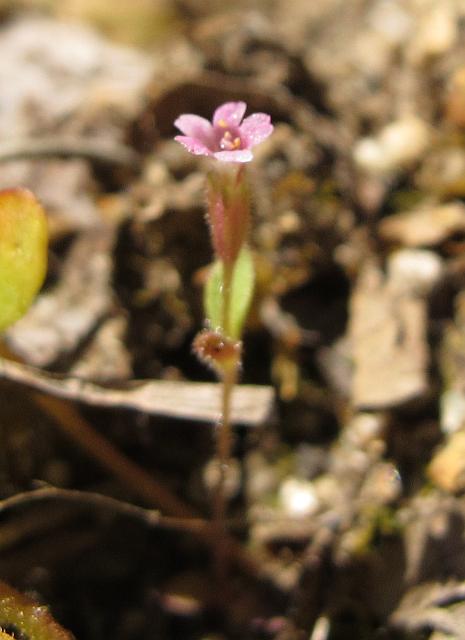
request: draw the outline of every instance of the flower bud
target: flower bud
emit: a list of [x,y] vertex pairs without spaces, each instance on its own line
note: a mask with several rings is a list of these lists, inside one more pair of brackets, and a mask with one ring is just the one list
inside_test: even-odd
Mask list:
[[223,375],[228,372],[235,371],[240,361],[241,355],[242,343],[223,336],[220,332],[205,329],[198,333],[193,342],[193,350],[200,360],[215,370],[218,374]]
[[243,167],[240,167],[238,171],[222,171],[209,174],[207,183],[208,220],[210,228],[213,246],[217,257],[226,264],[234,264],[247,236],[250,218],[250,194]]

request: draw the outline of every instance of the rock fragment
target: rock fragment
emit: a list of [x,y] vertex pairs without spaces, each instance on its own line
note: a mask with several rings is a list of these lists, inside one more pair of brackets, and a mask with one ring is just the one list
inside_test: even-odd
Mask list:
[[352,389],[353,405],[359,409],[382,409],[391,408],[426,395],[428,391],[428,377],[427,372],[429,357],[427,346],[427,307],[425,295],[436,282],[441,270],[432,254],[428,252],[404,252],[401,256],[394,254],[388,264],[388,274],[387,279],[376,264],[368,261],[362,270],[351,298],[349,335],[352,347],[353,372]]
[[374,175],[384,175],[406,167],[419,159],[428,147],[431,141],[431,133],[428,124],[416,116],[406,116],[387,125],[376,136],[363,138],[356,145],[354,151],[354,161],[361,170]]
[[460,202],[452,202],[444,205],[422,206],[415,209],[390,216],[382,220],[379,226],[379,233],[384,240],[401,244],[410,247],[432,247],[439,244],[455,233],[465,231],[465,205]]
[[435,485],[444,490],[453,493],[465,490],[465,431],[459,431],[451,436],[445,445],[435,454],[428,467],[428,476]]

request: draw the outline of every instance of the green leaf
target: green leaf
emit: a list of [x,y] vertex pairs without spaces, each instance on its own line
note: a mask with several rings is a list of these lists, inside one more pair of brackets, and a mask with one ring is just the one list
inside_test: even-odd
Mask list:
[[11,325],[25,313],[34,299],[45,278],[47,262],[47,226],[45,212],[32,193],[24,189],[0,190],[0,331]]
[[226,331],[223,325],[224,281],[224,267],[222,261],[216,261],[211,270],[205,289],[205,296],[204,301],[206,314],[213,330],[224,332],[232,339],[240,339],[243,327],[252,299],[254,287],[254,268],[252,255],[249,249],[244,247],[241,251],[235,264],[232,276],[228,317]]
[[238,257],[235,266],[233,277],[229,324],[232,338],[239,339],[241,336],[244,324],[249,311],[253,296],[255,280],[255,273],[252,255],[249,249],[244,247]]
[[222,322],[222,301],[223,279],[223,265],[221,261],[215,261],[210,270],[204,293],[204,302],[205,312],[213,330],[218,332],[221,328]]

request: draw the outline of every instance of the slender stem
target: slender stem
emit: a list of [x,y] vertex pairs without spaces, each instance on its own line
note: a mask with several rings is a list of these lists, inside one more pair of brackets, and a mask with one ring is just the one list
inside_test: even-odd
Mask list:
[[224,378],[223,384],[222,401],[222,416],[217,426],[217,460],[219,473],[218,482],[215,490],[214,507],[214,526],[217,538],[216,542],[215,559],[216,569],[219,581],[224,582],[228,572],[227,561],[226,531],[227,499],[226,483],[231,451],[232,438],[230,421],[232,392],[235,384],[235,375],[229,375]]
[[[227,574],[227,553],[225,524],[227,512],[227,501],[226,484],[228,468],[231,454],[232,439],[231,418],[232,395],[237,380],[240,362],[237,361],[224,369],[222,376],[222,389],[221,416],[216,428],[217,436],[217,445],[218,482],[215,490],[214,505],[214,523],[217,534],[217,541],[215,555],[215,561],[217,574],[220,581],[224,582]],[[229,325],[231,290],[232,277],[234,265],[224,263],[223,276],[223,329],[225,336],[229,335]]]

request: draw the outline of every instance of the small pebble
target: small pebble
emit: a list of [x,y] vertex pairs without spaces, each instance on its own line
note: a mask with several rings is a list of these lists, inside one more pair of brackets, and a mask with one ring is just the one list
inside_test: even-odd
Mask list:
[[445,491],[454,493],[463,491],[465,488],[465,431],[458,431],[452,435],[446,444],[435,454],[428,467],[427,472],[429,477],[434,484]]
[[389,124],[381,130],[377,136],[363,138],[356,144],[354,152],[354,159],[357,166],[364,171],[376,175],[388,174],[404,167],[419,159],[428,147],[431,140],[431,134],[428,125],[422,120],[415,116],[406,116]]
[[440,420],[441,428],[444,433],[451,434],[456,432],[461,428],[465,426],[465,395],[462,391],[455,389],[449,389],[442,394],[440,401]]
[[279,491],[279,499],[281,507],[289,516],[296,517],[305,517],[315,512],[319,506],[319,502],[315,492],[314,485],[310,482],[300,480],[294,477],[288,477],[281,485]]
[[387,267],[389,278],[389,282],[392,287],[400,292],[411,293],[419,295],[426,295],[440,279],[443,271],[443,264],[441,259],[436,253],[427,250],[413,249],[400,249],[389,256]]

